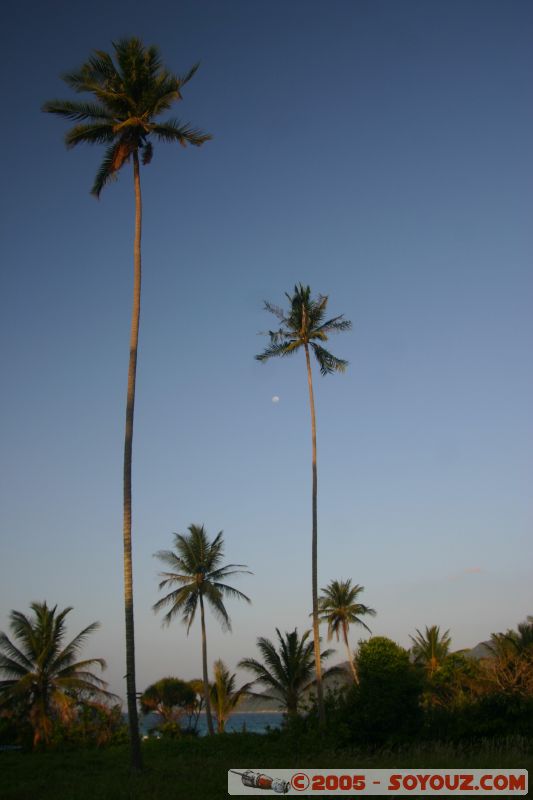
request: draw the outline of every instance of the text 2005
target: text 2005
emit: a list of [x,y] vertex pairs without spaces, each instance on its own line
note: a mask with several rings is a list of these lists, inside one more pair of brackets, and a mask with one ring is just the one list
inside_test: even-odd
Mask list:
[[311,789],[321,791],[327,790],[330,791],[343,790],[347,791],[356,790],[365,790],[365,776],[361,775],[315,775],[312,779]]

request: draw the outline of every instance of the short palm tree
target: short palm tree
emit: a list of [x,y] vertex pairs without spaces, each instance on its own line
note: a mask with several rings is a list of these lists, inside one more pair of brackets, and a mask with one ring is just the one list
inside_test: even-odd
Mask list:
[[518,624],[516,631],[512,629],[508,630],[505,634],[496,634],[496,636],[503,636],[507,639],[518,655],[523,655],[527,653],[533,653],[533,616],[528,616],[526,621]]
[[228,669],[222,660],[217,660],[214,664],[214,681],[211,685],[210,696],[211,701],[217,721],[217,727],[218,733],[223,733],[228,718],[235,709],[242,698],[247,694],[251,684],[249,683],[245,684],[236,690],[236,675],[230,673]]
[[199,605],[202,636],[202,653],[204,697],[208,730],[210,734],[215,734],[212,720],[207,662],[207,650],[204,599],[211,608],[225,630],[231,630],[231,623],[224,602],[225,598],[240,599],[251,602],[245,594],[223,582],[228,577],[245,572],[249,572],[245,565],[237,564],[222,565],[224,544],[222,530],[218,533],[214,540],[210,542],[204,527],[192,524],[188,527],[189,535],[175,534],[174,550],[160,551],[154,554],[169,567],[171,571],[160,573],[161,580],[159,590],[175,587],[164,597],[154,604],[154,612],[169,607],[163,619],[164,624],[169,624],[176,615],[180,615],[189,632]]
[[327,587],[322,589],[322,594],[318,599],[320,620],[328,623],[328,641],[335,635],[338,642],[341,632],[347,651],[349,664],[353,675],[354,681],[357,682],[357,673],[348,640],[348,633],[350,624],[356,624],[362,626],[371,633],[370,629],[362,619],[363,616],[376,616],[375,610],[357,601],[357,597],[364,591],[364,587],[357,584],[352,587],[350,579],[343,581],[332,580]]
[[104,690],[107,684],[90,671],[95,665],[105,669],[105,660],[98,658],[75,661],[89,635],[99,628],[99,623],[95,622],[86,627],[69,642],[65,644],[65,618],[73,608],[69,607],[57,613],[57,605],[50,609],[46,603],[33,602],[31,606],[33,617],[14,610],[10,614],[10,626],[13,636],[12,640],[4,633],[0,632],[0,673],[4,673],[0,685],[0,708],[13,709],[17,713],[22,713],[33,729],[33,745],[49,743],[54,719],[68,720],[79,695],[103,698],[112,696]]
[[451,638],[448,630],[441,634],[439,626],[434,625],[428,628],[427,625],[424,634],[418,628],[416,637],[410,636],[412,643],[411,651],[414,657],[415,663],[424,665],[430,679],[449,654],[451,642]]
[[142,768],[136,696],[133,596],[131,531],[132,523],[132,504],[131,491],[133,428],[141,295],[141,239],[142,205],[140,175],[140,164],[149,165],[153,154],[153,141],[199,146],[212,137],[173,118],[158,122],[158,117],[169,109],[174,102],[182,99],[181,89],[195,74],[198,64],[183,76],[173,74],[164,68],[157,47],[145,47],[138,38],[122,39],[113,44],[114,55],[98,50],[77,70],[62,76],[68,86],[78,94],[91,95],[92,101],[52,100],[45,103],[42,110],[78,123],[66,133],[66,146],[70,148],[82,143],[106,145],[104,157],[93,183],[92,194],[98,197],[106,184],[115,178],[126,163],[132,161],[135,199],[134,278],[127,391],[123,478],[123,532],[127,694],[132,766],[137,770]]
[[273,314],[280,322],[279,330],[269,331],[270,345],[255,358],[260,361],[266,361],[273,357],[291,355],[301,348],[305,351],[311,418],[312,446],[312,607],[315,665],[317,680],[317,695],[320,724],[324,725],[325,717],[321,673],[319,621],[318,610],[318,578],[317,555],[318,537],[317,514],[317,458],[315,410],[311,364],[309,350],[312,349],[323,376],[335,372],[344,372],[348,362],[335,356],[322,346],[331,333],[345,331],[351,329],[351,322],[344,319],[342,315],[327,320],[326,313],[328,297],[320,295],[312,300],[310,287],[299,284],[292,295],[285,293],[290,305],[287,312],[272,304],[265,301],[265,309]]
[[[258,637],[257,644],[262,657],[262,661],[252,658],[241,659],[238,666],[255,674],[255,681],[267,689],[267,693],[262,693],[262,697],[277,701],[290,717],[296,715],[304,692],[317,684],[314,657],[314,642],[308,640],[311,634],[308,629],[300,638],[297,629],[282,635],[277,628],[278,647],[270,640],[264,637]],[[332,654],[334,650],[325,650],[319,655],[322,662]]]

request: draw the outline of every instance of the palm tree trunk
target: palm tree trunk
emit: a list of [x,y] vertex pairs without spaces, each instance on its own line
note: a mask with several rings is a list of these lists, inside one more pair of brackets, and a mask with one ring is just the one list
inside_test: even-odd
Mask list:
[[355,666],[353,655],[350,650],[348,639],[348,627],[345,621],[343,623],[343,636],[347,651],[349,664],[353,675],[354,681],[357,685],[358,679],[357,672]]
[[211,711],[208,674],[207,661],[207,653],[206,632],[204,608],[203,600],[203,596],[200,592],[201,623],[202,637],[202,657],[203,671],[204,693],[204,697],[206,709],[206,716],[208,731],[210,735],[214,735],[214,729]]
[[123,503],[124,586],[125,610],[127,700],[130,740],[131,767],[137,771],[142,770],[142,756],[141,752],[138,722],[135,663],[132,551],[131,535],[132,521],[132,448],[137,358],[141,292],[141,241],[142,205],[138,154],[134,151],[133,158],[135,201],[134,270],[134,283],[131,325],[124,452]]
[[317,552],[317,459],[315,410],[311,366],[307,342],[305,348],[311,417],[312,439],[312,608],[316,681],[319,723],[323,727],[325,723],[321,663],[318,606]]

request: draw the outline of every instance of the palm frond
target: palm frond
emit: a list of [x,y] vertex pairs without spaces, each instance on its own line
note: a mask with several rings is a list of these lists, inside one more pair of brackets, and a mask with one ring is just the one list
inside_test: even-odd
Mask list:
[[84,102],[54,99],[43,104],[42,109],[43,112],[55,114],[76,121],[92,120],[94,122],[112,122],[114,118],[112,114],[103,105]]
[[143,147],[142,152],[142,164],[146,166],[152,161],[153,153],[153,146],[151,142],[147,142]]
[[149,130],[160,140],[168,143],[177,142],[184,147],[189,144],[197,147],[212,139],[211,135],[203,132],[199,129],[191,127],[189,123],[182,123],[176,119],[170,119],[163,123],[152,124]]
[[231,631],[231,621],[224,604],[222,592],[218,589],[217,585],[210,582],[205,582],[203,585],[203,594],[216,618],[224,631]]
[[255,359],[262,362],[274,357],[292,355],[302,346],[303,342],[292,340],[291,341],[278,343],[273,342],[262,353],[255,356]]
[[5,633],[0,632],[0,650],[5,652],[2,654],[7,654],[8,657],[18,662],[23,669],[31,671],[33,667],[32,661],[18,648],[10,640]]
[[195,74],[200,66],[200,62],[196,62],[184,75],[178,77],[180,87],[181,87],[188,83]]
[[331,332],[342,332],[351,330],[352,326],[351,321],[344,319],[344,314],[331,319],[315,328],[315,334],[320,333],[327,334]]
[[348,365],[347,361],[336,357],[328,351],[314,342],[310,342],[311,345],[320,368],[320,371],[323,376],[336,372],[344,372]]
[[65,136],[65,143],[67,148],[71,148],[81,143],[94,144],[103,144],[113,142],[116,138],[112,125],[106,123],[94,124],[81,124],[74,127],[67,132]]
[[233,575],[248,574],[252,575],[254,573],[245,568],[245,565],[231,564],[214,570],[210,571],[209,576],[212,581],[219,580]]
[[94,181],[91,193],[98,198],[106,184],[116,179],[117,173],[114,166],[121,142],[116,142],[116,143],[107,148],[103,159]]
[[213,584],[217,589],[220,593],[221,597],[225,595],[232,599],[241,599],[245,601],[250,604],[251,602],[250,598],[240,591],[226,584],[217,581],[213,581]]
[[287,318],[284,311],[278,306],[267,301],[264,301],[264,309],[268,311],[278,318],[282,323],[287,324]]

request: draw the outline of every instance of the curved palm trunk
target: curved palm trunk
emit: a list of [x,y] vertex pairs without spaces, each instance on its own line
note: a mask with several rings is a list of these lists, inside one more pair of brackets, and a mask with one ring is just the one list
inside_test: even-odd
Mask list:
[[318,710],[320,727],[325,724],[320,648],[318,605],[317,555],[317,459],[316,436],[316,425],[314,399],[310,358],[307,342],[305,348],[311,416],[312,440],[312,609],[316,679]]
[[349,664],[351,669],[355,684],[359,683],[358,682],[358,677],[357,672],[355,666],[353,655],[350,650],[348,639],[348,625],[344,620],[343,625],[343,636],[347,651]]
[[125,609],[126,654],[127,701],[131,754],[131,765],[134,770],[142,770],[142,764],[138,720],[135,668],[132,551],[131,537],[132,509],[132,446],[139,325],[141,292],[141,240],[142,206],[138,154],[134,151],[133,157],[135,200],[134,271],[134,286],[131,324],[124,453],[123,504],[124,587]]
[[214,735],[214,729],[211,710],[209,687],[207,661],[207,655],[206,632],[204,608],[203,600],[203,596],[200,592],[201,623],[202,637],[202,659],[203,671],[204,693],[204,698],[206,710],[206,716],[208,731],[210,735]]

